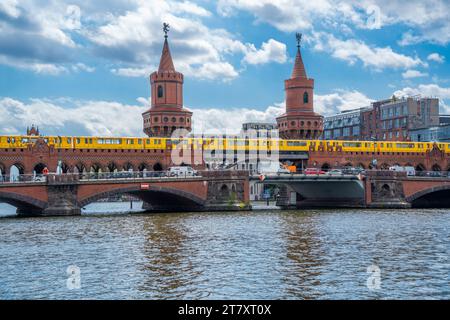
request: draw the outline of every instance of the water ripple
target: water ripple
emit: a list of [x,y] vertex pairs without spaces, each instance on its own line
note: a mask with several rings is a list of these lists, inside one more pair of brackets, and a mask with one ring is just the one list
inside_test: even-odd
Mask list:
[[[258,212],[109,215],[85,215],[78,217],[26,219],[0,218],[0,299],[116,299],[323,299],[450,299],[450,293],[450,210],[400,210],[392,211],[370,210],[320,210],[316,211]],[[66,268],[73,264],[81,269],[81,289],[68,290]],[[366,268],[373,264],[380,268],[381,289],[370,291],[366,285],[369,275]]]

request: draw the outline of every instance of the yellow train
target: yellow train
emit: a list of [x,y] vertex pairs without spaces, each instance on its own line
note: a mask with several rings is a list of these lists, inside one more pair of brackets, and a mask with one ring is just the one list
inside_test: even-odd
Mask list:
[[[28,144],[33,144],[41,137],[49,145],[57,149],[93,149],[156,150],[165,150],[169,148],[192,148],[196,150],[202,149],[208,151],[232,150],[237,151],[268,151],[277,150],[281,152],[310,151],[324,151],[331,152],[335,151],[352,152],[402,153],[424,153],[432,149],[435,143],[431,142],[382,141],[348,141],[326,140],[290,140],[262,138],[258,139],[234,138],[213,138],[209,137],[203,138],[182,138],[176,139],[172,138],[146,137],[103,137],[81,136],[45,136],[39,137],[35,136],[9,135],[11,136],[0,136],[0,149],[14,149],[27,148]],[[450,143],[440,143],[436,146],[450,154]]]

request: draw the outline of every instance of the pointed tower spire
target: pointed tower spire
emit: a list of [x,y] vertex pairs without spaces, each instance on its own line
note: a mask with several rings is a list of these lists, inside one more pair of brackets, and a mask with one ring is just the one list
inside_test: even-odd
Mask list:
[[294,67],[291,78],[293,79],[296,78],[307,78],[306,73],[301,54],[300,46],[302,37],[302,33],[298,33],[296,34],[297,42],[297,53],[295,61]]
[[159,73],[164,72],[176,72],[174,66],[169,47],[167,38],[168,38],[167,32],[168,33],[170,27],[169,24],[165,23],[163,25],[163,30],[165,34],[165,39],[164,43],[161,57],[158,71]]

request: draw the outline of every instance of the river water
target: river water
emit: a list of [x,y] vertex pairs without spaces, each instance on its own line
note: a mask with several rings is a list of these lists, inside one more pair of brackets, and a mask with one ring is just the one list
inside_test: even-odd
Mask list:
[[[24,218],[8,217],[8,208],[0,206],[0,233],[0,299],[177,299],[420,299],[450,299],[450,210],[333,210],[228,212],[164,214],[118,213],[129,209],[129,203],[104,203],[90,206],[84,215],[76,217],[40,218]],[[109,214],[97,214],[101,209]]]

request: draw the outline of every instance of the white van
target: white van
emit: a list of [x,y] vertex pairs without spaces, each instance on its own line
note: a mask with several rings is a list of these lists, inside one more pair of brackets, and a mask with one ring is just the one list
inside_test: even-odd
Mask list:
[[280,163],[276,161],[263,161],[265,162],[260,162],[258,168],[258,172],[259,174],[263,174],[278,173],[278,174],[283,173],[289,173],[291,172],[287,169]]
[[390,171],[405,172],[406,172],[407,176],[414,176],[416,175],[415,168],[411,166],[393,166],[389,168]]
[[196,176],[198,172],[191,167],[189,166],[179,166],[177,167],[170,167],[168,172],[168,176],[173,177],[179,177],[192,176]]

